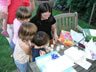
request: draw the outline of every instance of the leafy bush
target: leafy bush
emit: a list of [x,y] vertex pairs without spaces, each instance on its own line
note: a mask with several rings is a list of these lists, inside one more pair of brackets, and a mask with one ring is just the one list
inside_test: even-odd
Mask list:
[[[63,11],[69,10],[69,9],[71,5],[71,12],[78,12],[80,18],[85,21],[88,22],[89,22],[89,19],[91,14],[92,8],[94,3],[96,3],[96,0],[56,0],[55,8]],[[96,7],[95,10],[93,14],[94,14],[93,17],[92,21],[93,20],[94,20],[93,23],[95,21],[96,24],[96,20],[93,19],[96,19],[96,12],[95,14],[96,10]]]

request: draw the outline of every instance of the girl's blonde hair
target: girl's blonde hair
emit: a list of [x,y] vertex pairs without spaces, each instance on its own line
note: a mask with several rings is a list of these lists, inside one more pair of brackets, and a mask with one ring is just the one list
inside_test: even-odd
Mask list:
[[37,30],[37,26],[36,28],[35,24],[28,22],[23,22],[25,23],[21,23],[23,24],[21,25],[18,33],[18,37],[23,40],[28,40],[26,41],[31,40],[32,40],[33,37]]

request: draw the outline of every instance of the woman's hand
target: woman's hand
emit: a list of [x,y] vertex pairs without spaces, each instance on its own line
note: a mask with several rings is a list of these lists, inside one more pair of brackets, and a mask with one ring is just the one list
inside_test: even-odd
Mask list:
[[57,43],[58,37],[58,35],[56,34],[54,34],[53,39],[53,43]]
[[56,44],[57,43],[58,37],[57,33],[56,24],[53,24],[52,27],[53,38],[53,42],[54,40]]

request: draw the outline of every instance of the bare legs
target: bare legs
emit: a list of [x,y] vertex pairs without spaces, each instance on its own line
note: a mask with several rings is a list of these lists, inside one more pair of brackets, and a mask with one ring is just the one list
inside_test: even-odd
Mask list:
[[3,21],[3,27],[0,26],[1,29],[3,29],[2,34],[3,35],[6,37],[9,37],[9,35],[7,31],[7,24],[8,14],[7,14],[3,12],[1,12],[0,15],[1,16],[0,21]]

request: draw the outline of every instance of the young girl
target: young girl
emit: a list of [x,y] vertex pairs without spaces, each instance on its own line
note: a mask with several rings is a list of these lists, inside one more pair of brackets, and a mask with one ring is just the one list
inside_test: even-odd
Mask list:
[[29,59],[29,55],[31,55],[31,51],[30,44],[31,46],[30,41],[31,39],[32,41],[33,36],[37,30],[37,28],[34,24],[27,22],[26,22],[22,24],[20,28],[18,33],[18,37],[15,48],[13,55],[15,63],[20,72],[29,72],[27,71],[29,64],[28,66]]
[[36,33],[33,38],[31,42],[35,45],[32,47],[32,61],[34,62],[35,61],[35,57],[37,57],[45,54],[46,52],[45,47],[49,42],[49,37],[45,32],[41,31],[40,31]]
[[[42,3],[37,10],[36,16],[35,16],[29,21],[35,24],[37,26],[38,30],[39,31],[43,31],[47,33],[49,35],[50,39],[54,38],[52,39],[55,40],[55,42],[56,42],[58,38],[57,33],[56,26],[55,22],[56,24],[56,21],[52,14],[52,9],[49,5],[48,3]],[[53,33],[53,37],[52,38],[51,31]]]
[[13,30],[14,32],[12,41],[10,45],[13,52],[14,50],[14,48],[17,41],[18,35],[18,31],[20,27],[23,22],[28,22],[29,21],[32,14],[31,13],[28,8],[24,7],[19,7],[17,11],[16,12],[16,17],[13,24]]
[[19,7],[24,6],[28,8],[31,12],[34,10],[35,6],[34,0],[11,0],[11,3],[8,8],[8,16],[7,29],[9,36],[9,38],[7,38],[9,43],[10,43],[13,37],[13,21],[16,17],[15,13],[16,15],[16,11]]
[[4,30],[0,33],[6,37],[9,37],[7,30],[7,25],[8,13],[8,6],[10,5],[11,1],[12,0],[0,0],[0,22],[3,21],[3,29],[0,23],[0,29],[2,29]]

